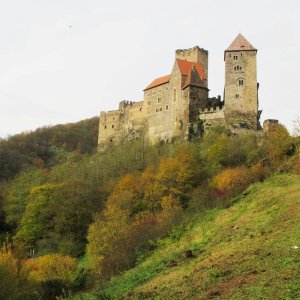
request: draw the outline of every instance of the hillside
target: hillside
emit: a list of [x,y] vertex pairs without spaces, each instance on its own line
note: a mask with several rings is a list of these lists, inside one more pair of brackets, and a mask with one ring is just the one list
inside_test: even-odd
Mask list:
[[[256,183],[251,186],[240,196],[234,199],[231,207],[224,209],[216,209],[197,216],[191,221],[193,225],[191,229],[186,231],[179,240],[166,239],[151,256],[134,268],[119,276],[115,277],[105,286],[99,287],[97,294],[100,299],[300,299],[300,229],[299,225],[300,215],[300,175],[279,174],[261,183]],[[192,250],[193,257],[187,259],[186,250]]]
[[97,144],[99,116],[87,119],[78,122],[65,124],[60,124],[53,126],[45,126],[32,131],[20,133],[10,136],[6,139],[0,139],[0,181],[11,179],[22,169],[31,165],[41,167],[56,164],[56,153],[62,150],[67,151],[76,151],[79,153],[91,153],[96,151]]

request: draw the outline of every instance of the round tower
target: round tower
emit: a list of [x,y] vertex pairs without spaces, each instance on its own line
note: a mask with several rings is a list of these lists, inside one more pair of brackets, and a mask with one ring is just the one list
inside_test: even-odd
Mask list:
[[238,127],[252,129],[258,129],[258,89],[256,63],[256,57],[257,51],[240,33],[225,51],[224,55],[225,65],[225,82],[224,97],[225,103],[224,112],[227,125],[234,127]]

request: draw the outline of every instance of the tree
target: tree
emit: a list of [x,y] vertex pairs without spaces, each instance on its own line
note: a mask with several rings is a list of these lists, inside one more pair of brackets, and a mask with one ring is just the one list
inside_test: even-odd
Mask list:
[[[125,235],[128,229],[129,221],[129,217],[130,213],[129,210],[122,209],[116,205],[112,204],[109,204],[102,213],[98,213],[95,218],[94,222],[89,226],[88,234],[87,238],[88,238],[87,252],[91,260],[91,265],[95,271],[98,276],[108,276],[103,271],[103,263],[106,257],[113,255],[113,250],[116,243],[121,237]],[[123,251],[120,248],[119,251]]]
[[61,253],[77,257],[83,255],[86,242],[86,237],[89,224],[91,223],[93,214],[102,209],[103,205],[102,199],[98,187],[93,182],[83,178],[72,178],[57,186],[54,193],[54,199],[52,200],[45,213],[53,217],[53,226],[47,233],[44,240],[39,243],[45,248],[49,247],[55,250],[59,250]]
[[22,240],[29,246],[34,247],[37,241],[42,238],[51,224],[52,220],[51,216],[46,212],[48,208],[52,203],[54,198],[55,185],[46,184],[41,186],[32,188],[29,196],[29,200],[24,213],[22,217],[19,229],[15,237]]
[[41,185],[45,181],[46,175],[45,171],[39,169],[33,168],[28,168],[19,173],[17,177],[9,184],[7,184],[3,194],[4,194],[3,208],[5,212],[6,216],[6,221],[13,229],[17,228],[22,218],[24,212],[28,203],[30,192],[33,187]]

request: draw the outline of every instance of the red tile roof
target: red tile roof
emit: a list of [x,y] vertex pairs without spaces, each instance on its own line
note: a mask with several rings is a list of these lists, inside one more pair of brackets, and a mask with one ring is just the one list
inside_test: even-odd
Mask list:
[[195,66],[191,66],[193,67],[191,68],[184,84],[182,88],[183,89],[184,89],[189,86],[204,87],[205,85],[204,80],[200,78],[200,77],[197,70],[196,70]]
[[169,82],[170,78],[170,75],[166,75],[161,77],[160,77],[153,80],[144,90],[144,91],[152,88]]
[[225,51],[233,51],[250,50],[256,50],[245,38],[242,34],[239,34],[234,40],[231,44]]
[[206,76],[205,72],[203,69],[203,68],[200,63],[191,62],[183,60],[177,58],[176,60],[179,68],[182,75],[188,76],[189,73],[193,65],[194,65],[200,77],[200,78],[207,79]]

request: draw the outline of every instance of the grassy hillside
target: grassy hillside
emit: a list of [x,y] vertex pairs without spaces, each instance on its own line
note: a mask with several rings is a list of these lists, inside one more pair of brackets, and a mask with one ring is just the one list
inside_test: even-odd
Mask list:
[[[289,174],[279,174],[262,183],[253,184],[243,195],[236,198],[230,208],[213,210],[197,216],[193,222],[193,227],[184,233],[179,240],[166,240],[151,256],[134,268],[119,276],[113,278],[107,285],[98,288],[97,294],[99,299],[300,299],[300,176]],[[186,250],[192,250],[193,257],[187,259]]]

